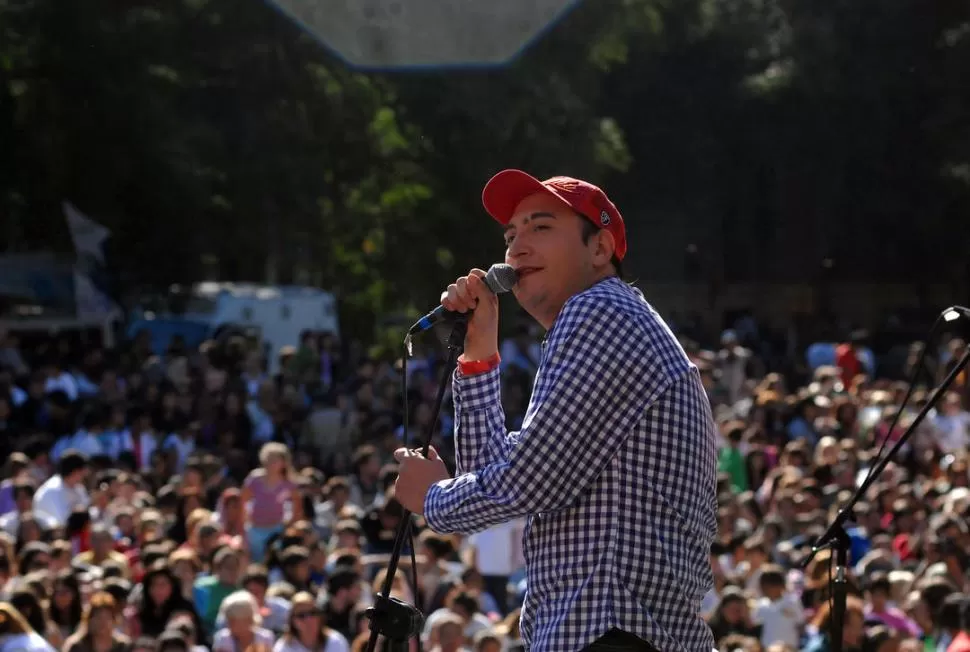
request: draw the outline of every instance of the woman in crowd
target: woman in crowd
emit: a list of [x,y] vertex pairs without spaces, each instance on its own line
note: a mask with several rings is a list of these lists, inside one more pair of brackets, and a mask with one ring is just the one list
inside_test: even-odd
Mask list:
[[116,603],[113,597],[104,591],[93,594],[85,608],[79,629],[67,639],[62,648],[63,652],[129,652],[131,648],[131,640],[116,631],[117,619]]
[[140,598],[129,612],[129,634],[135,637],[144,636],[157,637],[164,631],[173,613],[177,611],[188,611],[195,614],[194,606],[183,597],[179,580],[163,561],[151,567],[145,574],[139,586]]
[[234,488],[224,490],[220,497],[218,508],[218,520],[224,533],[229,536],[246,536],[246,510],[242,500],[241,490]]
[[[390,491],[396,469],[383,467],[381,444],[404,423],[393,367],[359,353],[346,356],[340,377],[328,379],[329,393],[307,406],[316,417],[301,424],[315,435],[297,438],[299,409],[287,416],[278,409],[288,400],[315,393],[298,374],[241,377],[242,362],[259,351],[243,338],[231,338],[176,357],[181,377],[192,380],[188,392],[168,385],[166,370],[134,363],[127,350],[105,351],[105,379],[123,380],[111,400],[114,428],[146,436],[126,439],[116,459],[89,458],[85,484],[93,506],[77,510],[71,528],[55,527],[41,513],[31,513],[30,495],[14,491],[18,477],[39,486],[51,477],[50,442],[79,430],[93,402],[107,401],[110,393],[64,402],[59,394],[45,395],[43,370],[13,378],[24,404],[7,403],[21,453],[0,478],[9,495],[0,517],[11,540],[0,538],[0,576],[4,593],[44,648],[62,649],[67,635],[75,649],[110,649],[109,610],[95,610],[82,620],[79,609],[90,592],[107,591],[125,611],[118,631],[132,638],[137,652],[201,652],[216,636],[218,652],[325,652],[353,638],[356,650],[367,643],[365,611],[383,583],[386,553],[393,537],[401,508]],[[716,582],[702,605],[723,650],[794,652],[773,642],[783,605],[800,603],[810,625],[798,624],[799,650],[827,651],[830,551],[822,551],[806,569],[803,562],[814,541],[873,463],[891,415],[905,392],[890,378],[860,378],[845,384],[837,371],[794,367],[783,376],[773,373],[735,390],[739,400],[718,388],[717,359],[691,344],[727,447],[718,493],[718,540],[710,552]],[[970,500],[967,450],[948,441],[970,427],[966,392],[928,415],[912,445],[919,453],[890,466],[853,513],[850,592],[861,596],[869,623],[850,617],[845,648],[891,652],[943,652],[962,641],[953,614],[943,619],[941,607],[970,595]],[[515,611],[525,590],[517,541],[509,547],[510,578],[517,597],[501,608],[482,594],[481,570],[466,538],[422,533],[416,520],[417,588],[410,585],[412,569],[406,556],[393,584],[393,595],[436,617],[441,641],[479,652],[493,652],[498,638],[503,652],[521,649]],[[150,427],[153,414],[161,424],[205,423],[180,475],[173,475]],[[438,367],[415,373],[410,406],[415,424],[430,412]],[[781,565],[786,586],[777,601],[765,594],[761,583],[766,563]],[[518,423],[529,400],[525,383],[518,400],[508,403],[508,421]],[[246,413],[247,381],[264,399],[262,412]],[[338,466],[317,470],[329,455],[356,462],[356,474]],[[0,647],[0,652],[29,650],[20,627],[16,647]],[[892,578],[889,596],[874,582],[883,572]],[[334,451],[317,450],[317,435],[336,442]],[[0,390],[11,374],[0,366]],[[222,378],[210,386],[204,381],[212,371]],[[355,425],[341,436],[347,414]],[[502,377],[503,395],[515,379]]]
[[340,634],[327,627],[323,610],[319,606],[311,593],[301,592],[295,595],[291,603],[291,609],[286,632],[273,648],[273,652],[349,652],[350,647],[347,640]]
[[10,598],[11,605],[29,625],[32,630],[55,646],[59,646],[63,641],[60,631],[54,623],[49,620],[41,602],[36,593],[30,590],[18,590],[13,593]]
[[50,619],[58,629],[62,639],[66,639],[76,631],[81,621],[83,609],[80,587],[77,577],[70,569],[64,569],[58,573],[54,581],[53,590],[53,598],[50,603],[49,612]]
[[251,561],[260,563],[264,558],[267,544],[272,537],[280,533],[288,522],[299,520],[302,516],[302,499],[296,475],[293,469],[289,450],[280,443],[268,443],[263,446],[259,455],[261,468],[255,470],[247,477],[242,490],[242,503],[248,507],[248,521],[247,532]]

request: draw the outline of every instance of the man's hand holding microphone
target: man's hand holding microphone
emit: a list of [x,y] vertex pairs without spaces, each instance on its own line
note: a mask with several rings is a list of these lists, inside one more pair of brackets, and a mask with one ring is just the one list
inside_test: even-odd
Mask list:
[[[463,359],[467,361],[482,361],[494,358],[498,353],[498,336],[499,304],[497,294],[510,290],[515,281],[515,272],[509,265],[493,265],[488,272],[480,269],[473,269],[465,276],[460,277],[441,294],[441,307],[423,319],[419,324],[427,322],[428,327],[436,321],[461,315],[467,315],[467,327],[464,345]],[[399,465],[399,473],[395,486],[395,495],[398,501],[412,513],[423,515],[425,498],[431,485],[450,477],[444,463],[434,448],[429,448],[429,454],[426,459],[419,449],[398,448],[395,452],[395,458]]]
[[441,305],[448,310],[458,313],[469,314],[463,354],[466,360],[485,360],[495,355],[498,351],[498,330],[499,308],[497,295],[485,284],[486,272],[477,268],[471,270],[468,275],[460,277],[441,294]]

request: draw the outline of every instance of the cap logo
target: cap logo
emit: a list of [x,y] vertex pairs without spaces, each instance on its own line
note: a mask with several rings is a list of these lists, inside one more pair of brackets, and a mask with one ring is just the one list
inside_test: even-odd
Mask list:
[[603,227],[610,225],[611,219],[607,211],[603,210],[600,214],[600,221]]

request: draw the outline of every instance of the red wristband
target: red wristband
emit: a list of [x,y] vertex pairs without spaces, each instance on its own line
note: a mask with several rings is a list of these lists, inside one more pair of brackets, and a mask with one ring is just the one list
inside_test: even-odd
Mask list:
[[499,366],[501,359],[497,352],[485,360],[466,360],[463,353],[458,360],[458,366],[459,370],[462,375],[473,375],[485,373]]

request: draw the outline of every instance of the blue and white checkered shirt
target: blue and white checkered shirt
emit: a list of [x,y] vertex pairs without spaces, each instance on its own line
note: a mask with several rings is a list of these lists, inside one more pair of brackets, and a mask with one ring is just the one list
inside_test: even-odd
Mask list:
[[547,335],[531,401],[520,432],[505,432],[498,370],[468,377],[456,372],[454,380],[458,476],[432,486],[425,500],[425,520],[434,531],[471,533],[528,514],[524,543],[527,566],[527,593],[521,616],[522,637],[533,652],[577,652],[614,627],[636,634],[662,651],[709,652],[715,647],[711,631],[698,614],[702,598],[714,584],[708,556],[716,531],[716,478],[715,425],[700,377],[669,328],[638,291],[613,276],[568,299]]

